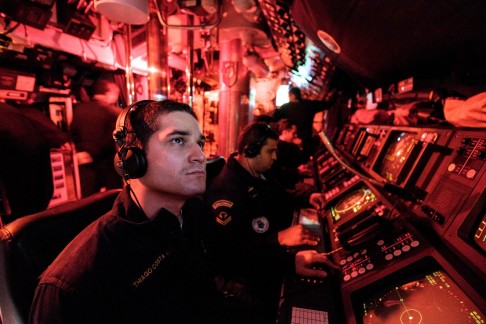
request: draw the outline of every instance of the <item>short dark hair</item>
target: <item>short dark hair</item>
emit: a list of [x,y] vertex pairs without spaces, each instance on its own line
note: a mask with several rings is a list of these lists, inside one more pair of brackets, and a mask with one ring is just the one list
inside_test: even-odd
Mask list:
[[258,115],[260,116],[255,116],[253,121],[256,122],[264,122],[268,124],[270,124],[277,121],[276,120],[274,117],[267,115]]
[[283,134],[281,133],[285,130],[289,130],[293,127],[291,126],[297,126],[295,122],[293,122],[286,118],[284,118],[278,121],[278,130],[279,134]]
[[91,97],[98,94],[105,94],[111,91],[111,89],[110,85],[114,85],[117,86],[115,82],[106,78],[99,78],[93,85],[91,91]]
[[288,92],[289,95],[293,94],[294,95],[300,100],[302,97],[300,88],[296,87],[291,87]]
[[130,112],[127,123],[127,127],[134,135],[132,139],[127,139],[127,142],[135,145],[143,149],[145,148],[150,136],[154,134],[159,129],[160,125],[158,117],[169,113],[179,111],[188,113],[197,120],[196,115],[190,106],[186,104],[170,100],[158,101],[148,101],[140,101],[134,104],[135,106]]
[[252,143],[260,144],[256,146],[263,146],[265,142],[268,138],[278,140],[278,135],[267,123],[261,122],[255,122],[246,126],[241,132],[238,138],[238,153],[243,154],[246,147]]

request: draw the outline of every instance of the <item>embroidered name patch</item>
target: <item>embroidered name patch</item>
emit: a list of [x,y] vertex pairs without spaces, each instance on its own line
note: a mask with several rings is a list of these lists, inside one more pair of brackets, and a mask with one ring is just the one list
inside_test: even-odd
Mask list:
[[252,226],[253,230],[257,233],[265,233],[269,228],[269,223],[268,219],[264,216],[261,216],[252,220]]
[[131,284],[136,288],[137,288],[151,275],[155,272],[162,262],[163,260],[169,256],[170,252],[165,252],[158,256],[150,267],[148,267],[138,279]]

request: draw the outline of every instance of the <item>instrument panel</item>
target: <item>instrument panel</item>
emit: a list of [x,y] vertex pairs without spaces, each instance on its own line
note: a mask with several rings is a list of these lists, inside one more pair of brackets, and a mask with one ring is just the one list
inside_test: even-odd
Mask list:
[[[379,126],[352,126],[343,129],[334,145],[336,152],[321,151],[316,157],[316,179],[328,202],[323,210],[319,212],[320,228],[325,238],[325,245],[320,247],[340,268],[336,273],[347,323],[387,322],[392,317],[398,321],[417,322],[429,320],[447,306],[444,319],[456,318],[462,322],[480,322],[486,319],[486,300],[483,293],[486,288],[486,150],[486,130]],[[390,184],[412,192],[413,200],[400,195],[400,191],[389,191],[382,183]],[[426,309],[428,300],[436,300],[442,304],[436,309]],[[410,293],[421,301],[412,311]],[[322,280],[303,280],[309,284],[322,284]]]

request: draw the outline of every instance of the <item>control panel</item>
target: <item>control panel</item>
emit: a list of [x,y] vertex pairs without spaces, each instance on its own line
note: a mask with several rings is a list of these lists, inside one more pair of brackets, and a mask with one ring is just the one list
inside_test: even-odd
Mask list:
[[479,192],[486,187],[485,170],[486,172],[486,132],[474,130],[459,130],[453,136],[449,146],[452,152],[435,171],[434,178],[434,186],[427,189],[428,193],[424,201],[414,207],[414,212],[420,217],[426,217],[430,219],[431,225],[437,233],[442,234],[451,224],[458,214],[465,214],[473,207],[474,203],[465,204],[466,200],[470,197],[473,192],[477,191]]
[[317,156],[316,160],[317,168],[317,181],[322,193],[324,194],[327,201],[331,200],[342,192],[343,192],[348,188],[352,186],[360,180],[359,176],[355,175],[338,162],[334,156],[327,151]]
[[417,234],[410,230],[405,229],[395,230],[388,235],[380,236],[367,243],[365,247],[351,251],[347,251],[341,250],[334,254],[334,262],[340,266],[341,279],[345,283],[350,281],[374,270],[384,268],[392,262],[400,259],[405,258],[419,248],[423,243]]
[[330,255],[335,263],[340,266],[339,277],[343,284],[356,280],[409,256],[426,244],[415,229],[401,218],[403,211],[401,211],[372,186],[362,180],[328,203],[321,215],[323,224],[327,225],[329,240],[329,244],[326,248],[326,252]]
[[450,174],[454,174],[460,177],[463,177],[467,179],[474,179],[481,169],[486,159],[486,138],[480,138],[464,137],[461,141],[459,148],[457,149],[457,153],[448,165],[447,170]]

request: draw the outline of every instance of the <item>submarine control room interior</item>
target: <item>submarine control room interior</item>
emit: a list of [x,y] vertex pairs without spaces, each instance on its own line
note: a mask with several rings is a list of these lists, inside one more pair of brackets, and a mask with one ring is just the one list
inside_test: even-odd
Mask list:
[[[274,323],[371,323],[486,323],[486,1],[477,0],[344,1],[340,0],[0,0],[0,146],[5,155],[0,158],[0,324],[28,323],[30,306],[41,274],[72,239],[97,218],[110,211],[124,183],[114,186],[108,182],[92,184],[86,172],[98,159],[91,147],[76,140],[88,120],[78,123],[76,109],[95,99],[98,80],[107,80],[118,88],[110,107],[115,115],[139,100],[171,100],[191,106],[206,141],[202,149],[207,160],[207,189],[238,149],[238,136],[251,122],[264,121],[279,133],[277,115],[289,103],[289,89],[299,89],[300,99],[321,107],[311,114],[307,142],[292,141],[302,152],[309,143],[310,154],[295,168],[298,184],[322,194],[325,204],[320,207],[294,207],[292,225],[301,225],[319,237],[319,244],[311,247],[337,265],[324,279],[297,275],[284,277]],[[7,132],[23,129],[13,121],[33,111],[50,127],[44,131],[47,142],[55,136],[58,143],[47,148],[47,179],[39,180],[43,166],[26,155],[27,147],[37,145],[32,134],[15,143]],[[114,145],[111,127],[99,126],[92,119],[92,131],[97,134],[100,146],[103,139]],[[296,115],[297,137],[302,132],[305,111]],[[33,204],[47,194],[44,205],[38,208]],[[113,168],[113,154],[109,152],[108,165]],[[310,247],[290,247],[293,253]]]

